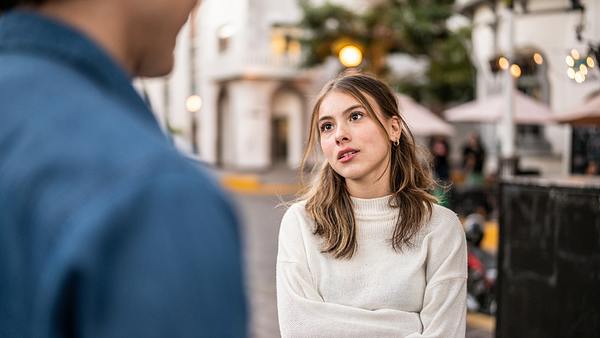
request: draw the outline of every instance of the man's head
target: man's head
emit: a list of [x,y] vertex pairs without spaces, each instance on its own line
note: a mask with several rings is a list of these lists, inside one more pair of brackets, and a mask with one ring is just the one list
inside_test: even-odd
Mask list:
[[[136,62],[134,66],[133,73],[140,76],[159,76],[168,74],[173,66],[173,52],[178,33],[193,9],[197,4],[199,0],[113,0],[126,8],[130,18],[127,31],[130,39],[131,53]],[[108,0],[95,0],[99,1],[110,1]]]
[[0,4],[0,11],[3,11],[8,10],[20,5],[38,5],[47,0],[3,0]]
[[19,7],[24,7],[58,19],[82,31],[104,48],[133,75],[149,77],[167,75],[173,67],[173,53],[177,35],[191,11],[196,5],[199,0],[1,0],[0,9],[3,11]]

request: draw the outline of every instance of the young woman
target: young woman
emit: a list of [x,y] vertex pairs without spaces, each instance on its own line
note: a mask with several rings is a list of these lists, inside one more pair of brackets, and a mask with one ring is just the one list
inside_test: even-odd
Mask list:
[[316,147],[320,147],[325,160],[315,181],[302,198],[288,209],[281,223],[277,264],[277,290],[279,321],[282,337],[431,337],[444,338],[465,337],[467,257],[464,231],[458,219],[452,211],[435,204],[435,199],[430,193],[434,185],[428,165],[418,158],[414,140],[399,112],[398,104],[390,88],[376,78],[358,73],[342,75],[326,85],[317,100],[312,114],[308,147],[305,154],[303,166]]

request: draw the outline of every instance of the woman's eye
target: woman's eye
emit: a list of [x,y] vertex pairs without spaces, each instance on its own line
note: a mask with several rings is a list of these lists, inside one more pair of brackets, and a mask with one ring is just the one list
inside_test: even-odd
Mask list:
[[323,132],[325,132],[331,130],[333,127],[334,126],[330,123],[323,123],[320,127],[320,131]]
[[357,120],[361,119],[364,115],[362,112],[355,112],[351,113],[350,119],[354,121]]

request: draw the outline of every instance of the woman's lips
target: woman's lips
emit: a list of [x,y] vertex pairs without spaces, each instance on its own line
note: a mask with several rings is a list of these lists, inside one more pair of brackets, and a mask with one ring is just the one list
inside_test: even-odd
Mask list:
[[338,159],[341,163],[345,163],[350,161],[357,156],[357,155],[359,151],[357,150],[347,150],[349,151],[344,151],[340,152],[340,155],[338,155]]

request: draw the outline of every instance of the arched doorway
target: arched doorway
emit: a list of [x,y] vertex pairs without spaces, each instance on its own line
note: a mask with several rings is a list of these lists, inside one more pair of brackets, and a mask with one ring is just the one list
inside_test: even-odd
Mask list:
[[280,111],[275,111],[271,120],[271,155],[272,163],[276,165],[287,161],[288,153],[288,139],[289,129],[288,122],[289,124],[287,113]]
[[234,137],[233,133],[229,133],[226,131],[231,130],[231,116],[229,94],[226,86],[222,86],[219,91],[217,101],[217,133],[216,152],[217,156],[216,163],[220,168],[231,164],[233,159],[233,146],[234,142],[233,137]]
[[297,168],[301,162],[303,139],[304,101],[302,96],[299,91],[289,86],[285,86],[275,91],[272,102],[271,119],[271,163],[276,166],[283,164],[292,168]]

